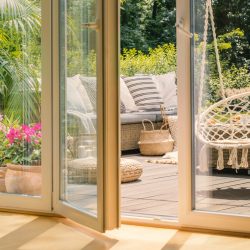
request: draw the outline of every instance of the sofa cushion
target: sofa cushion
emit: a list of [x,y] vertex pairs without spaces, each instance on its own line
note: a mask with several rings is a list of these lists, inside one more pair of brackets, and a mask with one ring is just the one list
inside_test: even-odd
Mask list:
[[177,110],[177,92],[176,77],[176,73],[174,72],[170,72],[170,73],[159,75],[157,75],[153,76],[153,78],[156,82],[157,83],[157,87],[163,98],[164,104],[164,106],[168,109],[172,109],[176,108]]
[[128,88],[122,78],[120,78],[120,97],[121,101],[124,105],[126,110],[126,112],[133,112],[138,111],[138,110],[137,106],[136,106],[133,98],[130,93]]
[[161,105],[163,104],[163,100],[157,88],[157,85],[152,76],[148,75],[136,75],[138,76],[127,77],[123,77],[123,79],[131,94],[137,107],[141,110],[159,110]]
[[96,77],[80,76],[80,80],[81,80],[84,87],[85,88],[88,95],[90,101],[93,107],[94,111],[96,111],[97,101],[96,95],[97,91],[97,88]]
[[72,110],[84,113],[92,113],[94,109],[90,101],[87,93],[79,77],[79,75],[75,75],[75,76],[67,78],[66,86],[67,92],[67,108],[68,110]]

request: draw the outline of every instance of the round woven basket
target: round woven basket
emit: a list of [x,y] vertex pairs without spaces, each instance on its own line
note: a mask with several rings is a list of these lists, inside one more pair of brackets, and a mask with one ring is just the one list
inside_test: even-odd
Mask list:
[[[85,159],[77,159],[73,160],[68,163],[68,183],[71,184],[96,184],[97,180],[97,167],[96,160],[93,158],[87,158]],[[141,163],[138,161],[131,159],[129,159],[121,158],[120,165],[121,177],[121,181],[122,183],[129,182],[137,180],[141,176],[143,171],[143,167]]]
[[[164,155],[164,154],[173,150],[174,141],[172,138],[168,129],[164,129],[164,127],[166,127],[165,123],[160,129],[156,130],[152,121],[148,120],[143,120],[142,123],[144,129],[140,133],[140,139],[138,143],[140,151],[142,155],[151,156],[155,156]],[[145,124],[145,122],[149,122],[152,126],[151,130],[147,130]]]
[[147,156],[158,156],[163,155],[168,152],[171,152],[173,149],[174,145],[174,141],[173,139],[169,139],[167,140],[156,142],[142,142],[140,141],[138,142],[141,154]]

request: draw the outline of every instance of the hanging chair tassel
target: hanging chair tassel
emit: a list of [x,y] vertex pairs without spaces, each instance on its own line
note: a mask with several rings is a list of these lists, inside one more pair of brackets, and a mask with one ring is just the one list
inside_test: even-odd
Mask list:
[[208,146],[205,144],[204,144],[201,149],[200,154],[200,171],[203,172],[207,172],[208,170]]
[[218,156],[217,165],[217,169],[220,170],[224,169],[224,160],[223,149],[222,148],[218,148]]
[[239,170],[238,157],[238,152],[237,148],[233,148],[230,152],[229,161],[228,160],[228,165],[232,166],[232,168],[237,170],[238,168]]
[[241,166],[243,168],[248,168],[249,164],[248,163],[248,148],[243,148],[242,151]]

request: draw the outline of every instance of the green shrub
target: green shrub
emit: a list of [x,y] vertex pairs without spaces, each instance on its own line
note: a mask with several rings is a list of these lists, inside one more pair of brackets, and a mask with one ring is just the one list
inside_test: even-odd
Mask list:
[[130,76],[141,73],[144,74],[161,74],[170,72],[176,70],[176,48],[174,44],[164,44],[163,46],[159,46],[154,49],[149,49],[148,53],[146,54],[139,50],[133,49],[124,49],[122,54],[120,57],[120,67],[121,75]]
[[[223,80],[225,88],[226,89],[239,89],[247,87],[250,87],[250,75],[247,66],[242,67],[238,68],[236,66],[232,66],[229,70],[224,70],[223,75]],[[219,77],[217,75],[213,75],[209,78],[208,85],[208,98],[210,103],[213,103],[221,99],[221,94],[219,81]]]

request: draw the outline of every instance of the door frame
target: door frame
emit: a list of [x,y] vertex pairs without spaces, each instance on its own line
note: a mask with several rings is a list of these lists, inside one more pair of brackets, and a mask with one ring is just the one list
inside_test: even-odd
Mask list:
[[[191,39],[182,32],[177,32],[177,46],[178,50],[177,61],[178,95],[178,137],[183,143],[178,144],[179,156],[179,181],[180,195],[179,202],[180,206],[179,215],[180,223],[182,227],[189,227],[225,231],[250,233],[250,217],[237,215],[207,212],[194,210],[193,197],[194,199],[194,172],[192,164],[192,156],[193,152],[192,148],[193,140],[193,131],[192,118],[193,114],[192,107],[193,106],[192,99],[192,77],[191,50],[192,48]],[[192,30],[192,0],[181,1],[183,0],[177,0],[177,22],[183,18],[183,28],[187,31]]]
[[41,48],[41,62],[42,67],[41,72],[42,76],[41,109],[42,137],[42,151],[41,149],[42,166],[47,166],[42,168],[42,193],[40,197],[26,196],[4,193],[0,193],[0,210],[9,211],[25,211],[30,212],[43,213],[48,214],[52,212],[51,208],[52,200],[51,202],[52,184],[52,129],[51,131],[52,123],[51,94],[52,78],[52,74],[51,45],[52,34],[51,27],[51,0],[41,0],[41,14],[42,18],[41,33],[41,41],[42,39]]
[[97,203],[98,207],[97,212],[97,218],[79,211],[60,200],[60,119],[60,94],[59,64],[60,66],[59,53],[59,0],[53,0],[53,81],[53,174],[54,178],[53,187],[53,208],[54,212],[61,214],[82,224],[93,228],[102,232],[108,229],[118,228],[120,224],[119,211],[119,194],[120,184],[119,186],[120,173],[118,168],[120,159],[118,156],[119,148],[119,114],[118,83],[119,77],[118,72],[119,62],[118,49],[119,51],[118,26],[118,1],[114,0],[98,0],[102,10],[99,14],[100,24],[98,32],[101,37],[97,45],[100,52],[98,72],[102,87],[98,89],[98,122],[97,126],[99,141],[98,149],[100,149],[98,155],[98,163],[99,169],[97,179],[98,186],[97,188],[98,198]]

